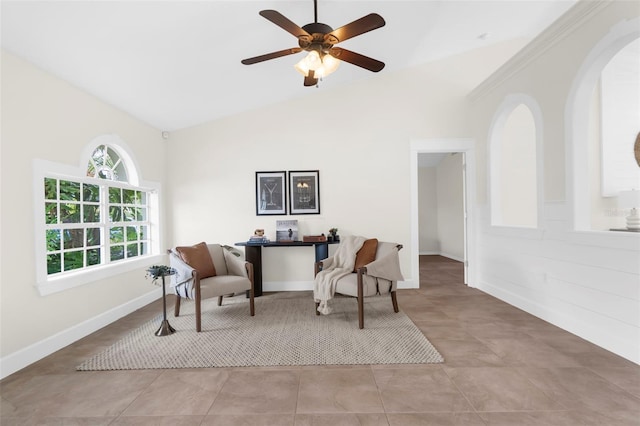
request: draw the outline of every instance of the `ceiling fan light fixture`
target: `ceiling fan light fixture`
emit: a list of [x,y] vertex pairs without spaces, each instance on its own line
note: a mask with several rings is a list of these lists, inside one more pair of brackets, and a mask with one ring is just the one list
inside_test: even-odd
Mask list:
[[323,71],[322,76],[326,76],[336,71],[339,66],[341,61],[335,58],[331,55],[326,53],[322,59],[323,67]]
[[297,71],[306,77],[311,69],[315,71],[323,65],[318,52],[314,50],[312,50],[300,61],[294,66]]
[[299,73],[308,78],[310,69],[314,71],[314,76],[318,78],[322,78],[334,72],[338,67],[341,62],[329,54],[324,54],[321,59],[319,52],[313,49],[309,54],[296,64],[294,67]]

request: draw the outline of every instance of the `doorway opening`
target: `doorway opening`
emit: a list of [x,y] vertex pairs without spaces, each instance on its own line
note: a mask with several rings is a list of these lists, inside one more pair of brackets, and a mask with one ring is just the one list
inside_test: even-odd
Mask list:
[[461,154],[462,164],[462,193],[457,195],[462,197],[462,207],[463,259],[457,259],[462,261],[464,265],[464,283],[471,287],[476,287],[476,277],[475,220],[474,204],[476,197],[475,174],[475,142],[471,139],[423,139],[421,140],[412,140],[410,152],[411,176],[411,248],[412,256],[411,263],[412,275],[416,280],[415,287],[419,287],[420,226],[419,183],[419,169],[420,159],[433,155]]

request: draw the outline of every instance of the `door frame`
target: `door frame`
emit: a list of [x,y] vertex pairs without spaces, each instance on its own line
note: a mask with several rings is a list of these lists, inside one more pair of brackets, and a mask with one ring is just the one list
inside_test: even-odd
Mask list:
[[418,160],[419,154],[438,153],[463,153],[464,197],[465,214],[464,251],[465,276],[464,280],[465,284],[471,287],[477,287],[476,219],[475,214],[476,186],[476,175],[475,140],[470,138],[440,138],[436,139],[411,139],[410,144],[410,165],[411,217],[410,221],[411,243],[411,272],[419,286],[419,227],[418,178]]

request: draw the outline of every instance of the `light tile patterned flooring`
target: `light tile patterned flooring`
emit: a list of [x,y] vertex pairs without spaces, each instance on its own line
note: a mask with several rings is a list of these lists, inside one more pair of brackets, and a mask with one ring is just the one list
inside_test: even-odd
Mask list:
[[111,344],[131,329],[157,315],[161,304],[156,302],[0,381],[0,424],[5,425],[288,425],[306,426],[519,425],[640,425],[640,366],[626,360],[479,291],[463,285],[461,263],[437,256],[422,256],[420,289],[399,291],[399,307],[413,320],[445,358],[445,363],[437,365],[390,366],[243,368],[101,372],[75,372],[74,367],[90,355]]

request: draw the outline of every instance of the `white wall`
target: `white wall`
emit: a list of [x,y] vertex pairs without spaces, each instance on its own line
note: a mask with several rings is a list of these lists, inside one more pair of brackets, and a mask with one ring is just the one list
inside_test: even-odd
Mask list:
[[[478,167],[478,193],[482,213],[479,222],[478,249],[481,259],[479,288],[565,329],[640,364],[640,295],[637,288],[640,278],[640,235],[620,232],[574,232],[573,193],[589,181],[572,182],[574,168],[585,166],[574,162],[575,150],[585,149],[584,158],[588,158],[586,140],[573,141],[573,117],[567,117],[575,108],[567,108],[574,84],[583,63],[599,40],[611,34],[612,28],[640,16],[640,5],[636,2],[582,2],[470,94],[480,164],[486,167]],[[536,230],[491,226],[488,200],[490,196],[487,183],[489,164],[481,158],[487,147],[487,137],[493,114],[504,99],[512,93],[527,93],[539,103],[543,115],[544,183],[544,209]],[[579,120],[577,125],[588,126],[588,120]]]
[[525,104],[519,104],[511,113],[505,122],[499,146],[501,150],[499,155],[500,161],[500,188],[501,212],[500,216],[502,225],[537,227],[537,202],[536,131],[534,119],[531,111]]
[[418,198],[419,220],[419,253],[422,255],[428,255],[441,254],[440,247],[440,241],[438,237],[438,209],[437,186],[437,167],[418,167]]
[[464,261],[464,195],[463,172],[463,153],[458,153],[444,157],[437,167],[437,194],[438,238],[440,242],[440,253],[444,256],[460,261]]
[[72,86],[12,55],[3,51],[1,61],[2,83],[1,90],[1,180],[2,216],[0,304],[2,375],[6,375],[141,306],[158,297],[158,291],[144,276],[144,269],[119,275],[47,296],[40,296],[35,286],[33,179],[32,160],[39,159],[79,167],[81,154],[86,144],[99,135],[115,133],[121,137],[133,151],[139,165],[142,178],[150,181],[163,182],[165,156],[160,132],[103,103]]

